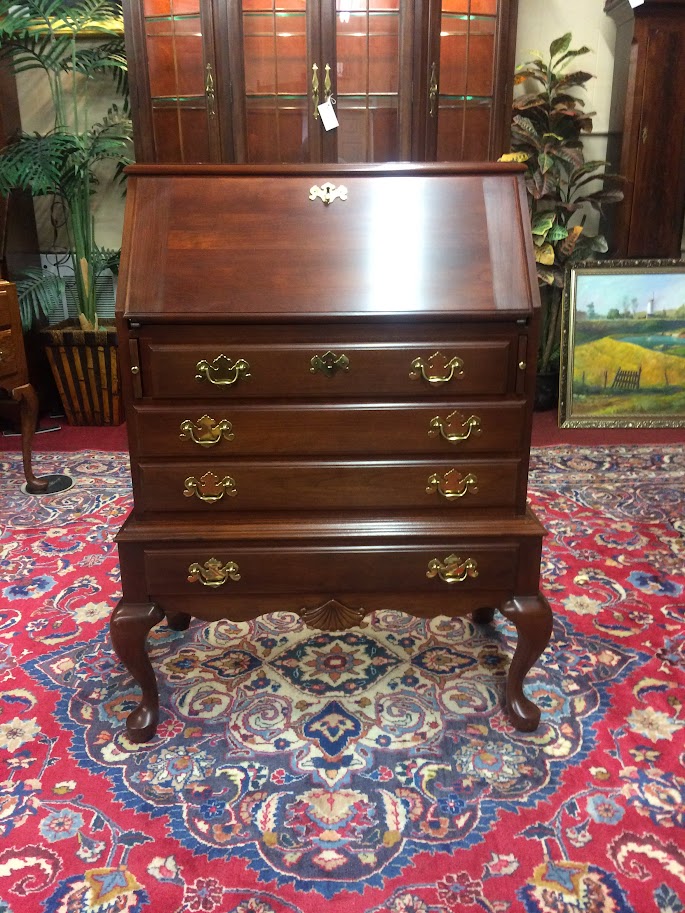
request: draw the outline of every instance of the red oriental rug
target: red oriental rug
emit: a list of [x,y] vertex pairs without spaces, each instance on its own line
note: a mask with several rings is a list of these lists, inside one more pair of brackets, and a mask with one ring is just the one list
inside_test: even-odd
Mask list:
[[117,911],[236,913],[456,913],[481,909],[490,913],[679,913],[685,906],[684,672],[685,460],[681,446],[550,448],[533,451],[531,501],[548,527],[543,586],[556,614],[553,642],[526,682],[544,713],[536,733],[514,732],[502,711],[503,682],[516,635],[504,619],[478,630],[467,620],[419,620],[397,612],[378,612],[357,630],[323,635],[304,628],[295,614],[270,615],[248,624],[194,622],[186,633],[155,628],[149,643],[161,685],[162,719],[157,738],[137,747],[125,739],[123,721],[136,700],[132,681],[111,651],[106,622],[118,596],[119,574],[113,536],[131,506],[127,459],[122,453],[35,454],[36,472],[69,472],[77,484],[68,492],[44,498],[22,495],[19,456],[2,460],[0,554],[0,913],[113,913]]

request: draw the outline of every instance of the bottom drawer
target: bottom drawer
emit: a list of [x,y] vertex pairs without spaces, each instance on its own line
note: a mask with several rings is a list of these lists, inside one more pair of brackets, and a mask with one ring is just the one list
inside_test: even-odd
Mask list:
[[466,590],[513,591],[516,585],[520,546],[516,542],[496,544],[473,541],[458,541],[435,545],[295,547],[236,547],[199,545],[194,548],[144,548],[144,561],[147,590],[151,598],[169,595],[195,597],[216,595],[234,596],[326,592],[332,595],[350,592],[429,592]]

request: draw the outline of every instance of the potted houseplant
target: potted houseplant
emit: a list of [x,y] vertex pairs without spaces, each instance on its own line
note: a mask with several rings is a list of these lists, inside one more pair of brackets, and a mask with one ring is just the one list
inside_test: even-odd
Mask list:
[[[132,160],[132,127],[127,112],[127,69],[123,43],[122,3],[109,0],[0,0],[0,56],[17,74],[32,70],[42,71],[49,86],[54,121],[48,133],[21,133],[0,152],[0,194],[20,187],[35,196],[50,196],[52,223],[66,234],[67,255],[72,264],[79,323],[66,323],[45,329],[47,353],[69,422],[76,424],[104,424],[120,422],[115,328],[103,325],[98,314],[98,277],[106,270],[116,271],[119,251],[105,250],[96,243],[93,202],[99,183],[121,178],[123,167]],[[62,297],[63,279],[35,270],[20,283],[20,300],[25,325],[53,308]],[[97,122],[89,116],[90,91],[95,80],[111,80],[111,93],[122,97],[122,108],[115,104]],[[108,173],[106,163],[114,163],[114,174]]]
[[538,356],[538,392],[544,388],[545,380],[551,376],[554,395],[558,392],[558,376],[562,293],[567,265],[574,260],[587,259],[607,251],[607,242],[603,235],[586,230],[586,223],[592,210],[602,214],[604,205],[621,201],[623,194],[618,185],[618,177],[605,173],[606,161],[584,159],[582,136],[591,132],[593,114],[585,111],[585,100],[578,94],[592,77],[588,72],[569,68],[578,57],[589,52],[587,47],[571,49],[572,36],[570,32],[552,41],[547,60],[539,54],[517,67],[514,83],[528,89],[514,98],[511,144],[512,153],[502,156],[503,160],[525,162],[527,169],[525,178],[542,306],[540,344]]

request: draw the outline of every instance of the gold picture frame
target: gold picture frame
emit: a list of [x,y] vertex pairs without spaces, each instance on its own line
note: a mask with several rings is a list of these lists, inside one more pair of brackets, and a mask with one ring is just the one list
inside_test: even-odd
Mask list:
[[567,272],[563,296],[560,368],[559,424],[563,428],[685,428],[685,261],[661,259],[584,261],[572,265]]

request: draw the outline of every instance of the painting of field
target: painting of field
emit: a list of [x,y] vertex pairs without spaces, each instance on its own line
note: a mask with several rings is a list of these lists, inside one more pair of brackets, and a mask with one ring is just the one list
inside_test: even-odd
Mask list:
[[564,427],[627,427],[635,425],[685,427],[685,261],[626,261],[580,262],[569,271],[564,292],[561,366],[560,419]]
[[685,416],[685,328],[681,338],[678,334],[679,328],[673,328],[671,334],[660,333],[639,335],[632,326],[628,328],[632,335],[604,336],[576,346],[573,362],[573,412],[577,415],[597,415],[609,418],[628,415],[637,418],[651,416]]

